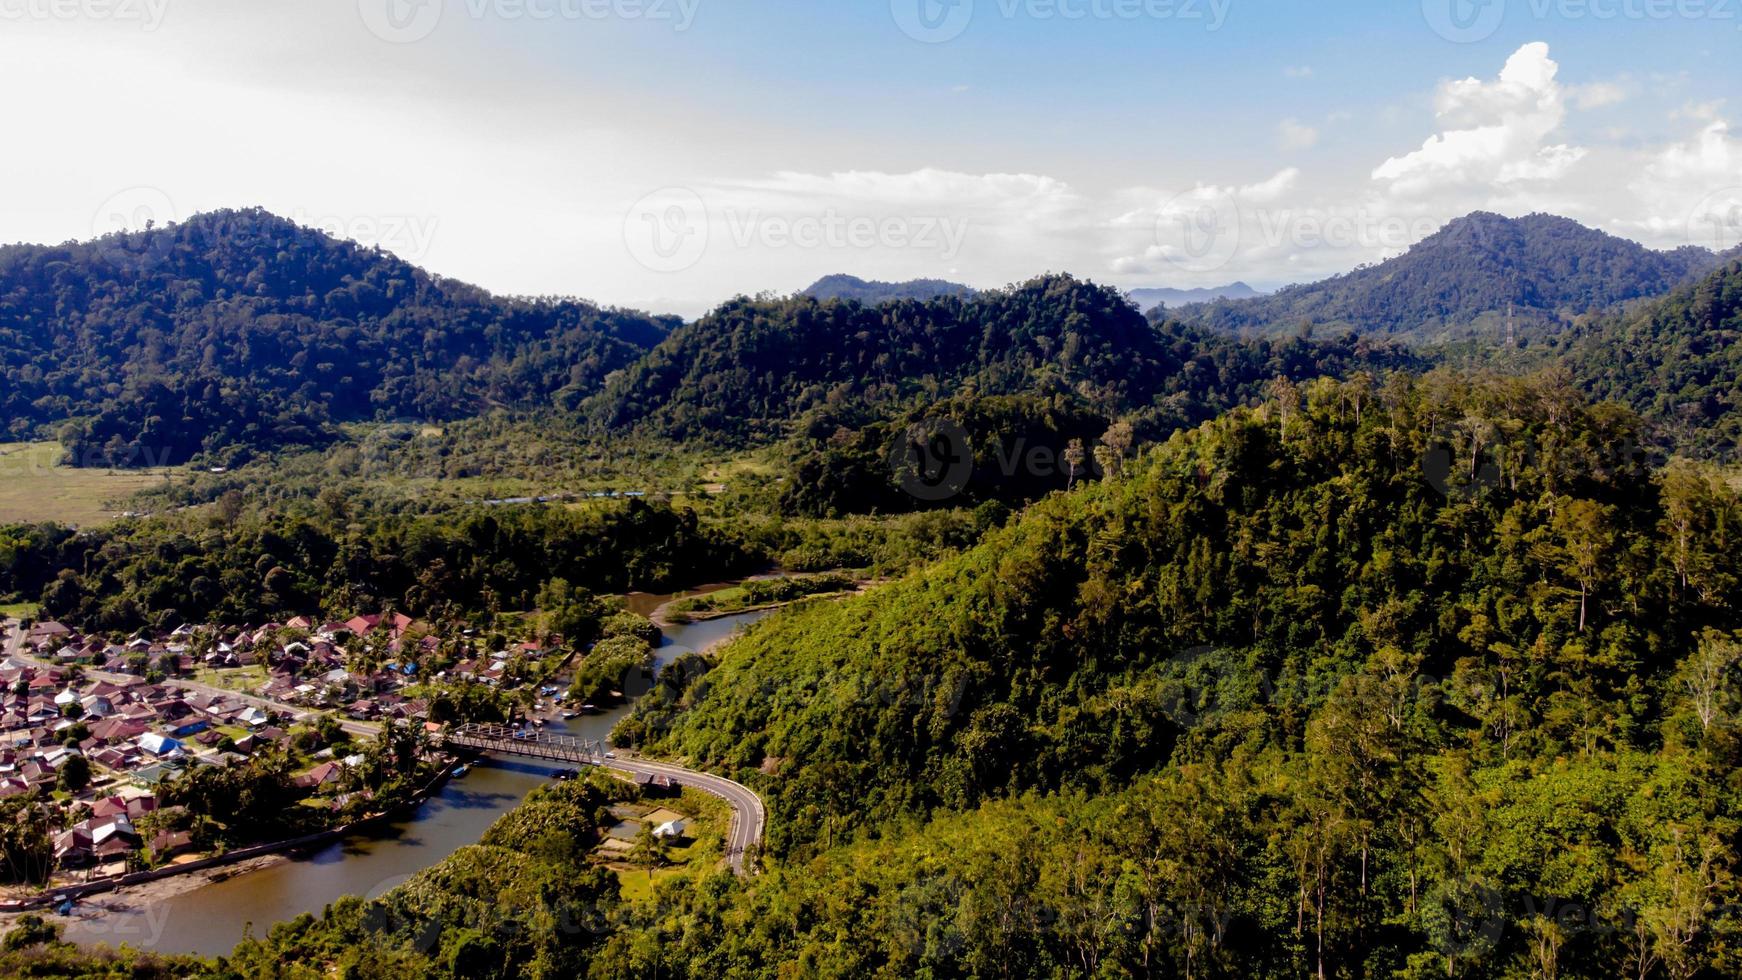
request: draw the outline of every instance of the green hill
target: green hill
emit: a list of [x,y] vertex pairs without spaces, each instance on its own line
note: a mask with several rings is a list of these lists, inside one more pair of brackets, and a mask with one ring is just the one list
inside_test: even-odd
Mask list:
[[[324,443],[331,423],[386,418],[441,420],[473,415],[490,406],[536,406],[577,399],[661,340],[675,322],[568,300],[506,300],[463,284],[434,277],[386,253],[331,238],[258,210],[205,213],[179,224],[75,244],[0,247],[0,412],[7,437],[61,436],[75,464],[136,466],[178,463],[200,452],[216,452],[225,462],[250,450]],[[66,432],[41,430],[78,419]]]
[[1181,308],[1170,315],[1225,331],[1291,335],[1306,327],[1406,335],[1423,341],[1465,336],[1476,326],[1498,341],[1504,337],[1504,321],[1510,311],[1527,336],[1552,331],[1579,314],[1604,311],[1620,302],[1661,295],[1718,265],[1718,256],[1694,246],[1663,253],[1556,216],[1537,213],[1516,219],[1479,211],[1453,222],[1398,257],[1320,282],[1288,287],[1263,298],[1214,302]]
[[1742,261],[1733,261],[1698,282],[1684,286],[1659,302],[1593,322],[1565,336],[1553,351],[1593,394],[1627,404],[1656,421],[1683,449],[1733,459],[1742,444],[1742,417],[1737,399],[1742,392]]
[[904,300],[876,306],[798,297],[770,300],[737,299],[675,332],[641,361],[611,380],[587,410],[600,429],[649,428],[675,440],[737,443],[771,441],[808,427],[807,414],[870,409],[869,421],[967,393],[980,397],[1062,392],[1084,410],[1109,419],[1146,411],[1166,418],[1161,435],[1182,421],[1193,424],[1252,393],[1251,384],[1299,370],[1326,373],[1320,358],[1379,364],[1400,364],[1406,356],[1387,348],[1352,342],[1331,348],[1248,345],[1173,324],[1152,325],[1116,290],[1066,276],[1048,276],[965,299]]

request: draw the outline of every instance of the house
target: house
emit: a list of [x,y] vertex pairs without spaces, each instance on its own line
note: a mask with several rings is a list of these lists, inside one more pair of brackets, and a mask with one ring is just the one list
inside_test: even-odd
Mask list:
[[96,859],[100,862],[106,863],[124,860],[136,847],[136,839],[119,836],[113,836],[94,846],[93,853]]
[[173,759],[182,758],[186,754],[181,743],[174,738],[153,732],[139,736],[136,744],[145,753],[161,759]]
[[382,617],[378,615],[356,616],[343,624],[343,628],[358,636],[365,636],[375,630],[382,623]]
[[54,843],[54,852],[57,863],[64,867],[80,867],[89,865],[93,859],[93,843],[89,830],[79,824],[56,836]]
[[157,805],[155,796],[146,795],[127,799],[117,796],[111,796],[95,801],[91,806],[92,818],[98,820],[107,820],[122,816],[131,820],[156,810]]
[[305,788],[319,788],[324,786],[336,784],[343,768],[339,763],[330,761],[317,766],[307,773],[297,776],[294,781],[297,786]]
[[209,726],[209,722],[203,718],[189,718],[181,721],[168,724],[166,728],[170,736],[177,738],[190,736],[206,730]]
[[148,727],[143,721],[123,716],[119,717],[106,717],[88,726],[91,736],[105,743],[113,744],[134,739],[148,731]]
[[62,638],[70,637],[74,635],[72,630],[59,622],[49,621],[40,623],[31,628],[26,635],[26,642],[37,647],[49,642]]
[[193,851],[193,842],[190,834],[186,832],[166,830],[158,833],[148,844],[155,860],[160,861],[175,857]]
[[84,718],[92,720],[106,717],[114,712],[114,706],[109,698],[93,694],[88,694],[79,700]]

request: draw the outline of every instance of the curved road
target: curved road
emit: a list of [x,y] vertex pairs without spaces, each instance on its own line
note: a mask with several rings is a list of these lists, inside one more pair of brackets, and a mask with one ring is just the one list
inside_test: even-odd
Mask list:
[[681,785],[693,788],[724,800],[732,808],[732,820],[727,840],[726,857],[735,872],[741,876],[746,875],[746,855],[753,845],[760,845],[766,826],[766,809],[760,797],[746,787],[729,779],[676,766],[637,758],[618,757],[604,762],[604,766],[634,774],[665,776]]

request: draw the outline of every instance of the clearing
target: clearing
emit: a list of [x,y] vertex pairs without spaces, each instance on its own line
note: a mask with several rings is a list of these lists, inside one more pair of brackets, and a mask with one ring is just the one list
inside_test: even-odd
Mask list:
[[174,471],[165,469],[141,470],[80,469],[60,465],[65,450],[56,442],[0,444],[0,524],[51,522],[83,527],[101,525],[117,519],[124,499],[141,490],[164,484]]

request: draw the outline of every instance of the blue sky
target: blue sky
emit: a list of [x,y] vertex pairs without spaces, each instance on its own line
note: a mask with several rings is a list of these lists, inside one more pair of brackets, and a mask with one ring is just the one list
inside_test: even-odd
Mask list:
[[257,204],[502,292],[568,294],[693,314],[736,292],[789,291],[836,270],[874,277],[947,276],[987,287],[1058,269],[1126,287],[1212,285],[1238,278],[1263,286],[1322,277],[1392,255],[1469,209],[1556,211],[1658,247],[1742,240],[1742,140],[1731,127],[1742,70],[1742,0],[1461,0],[1334,4],[1260,0],[738,0],[0,0],[0,76],[12,91],[42,92],[11,119],[12,151],[0,159],[0,241],[57,241],[220,207]]

